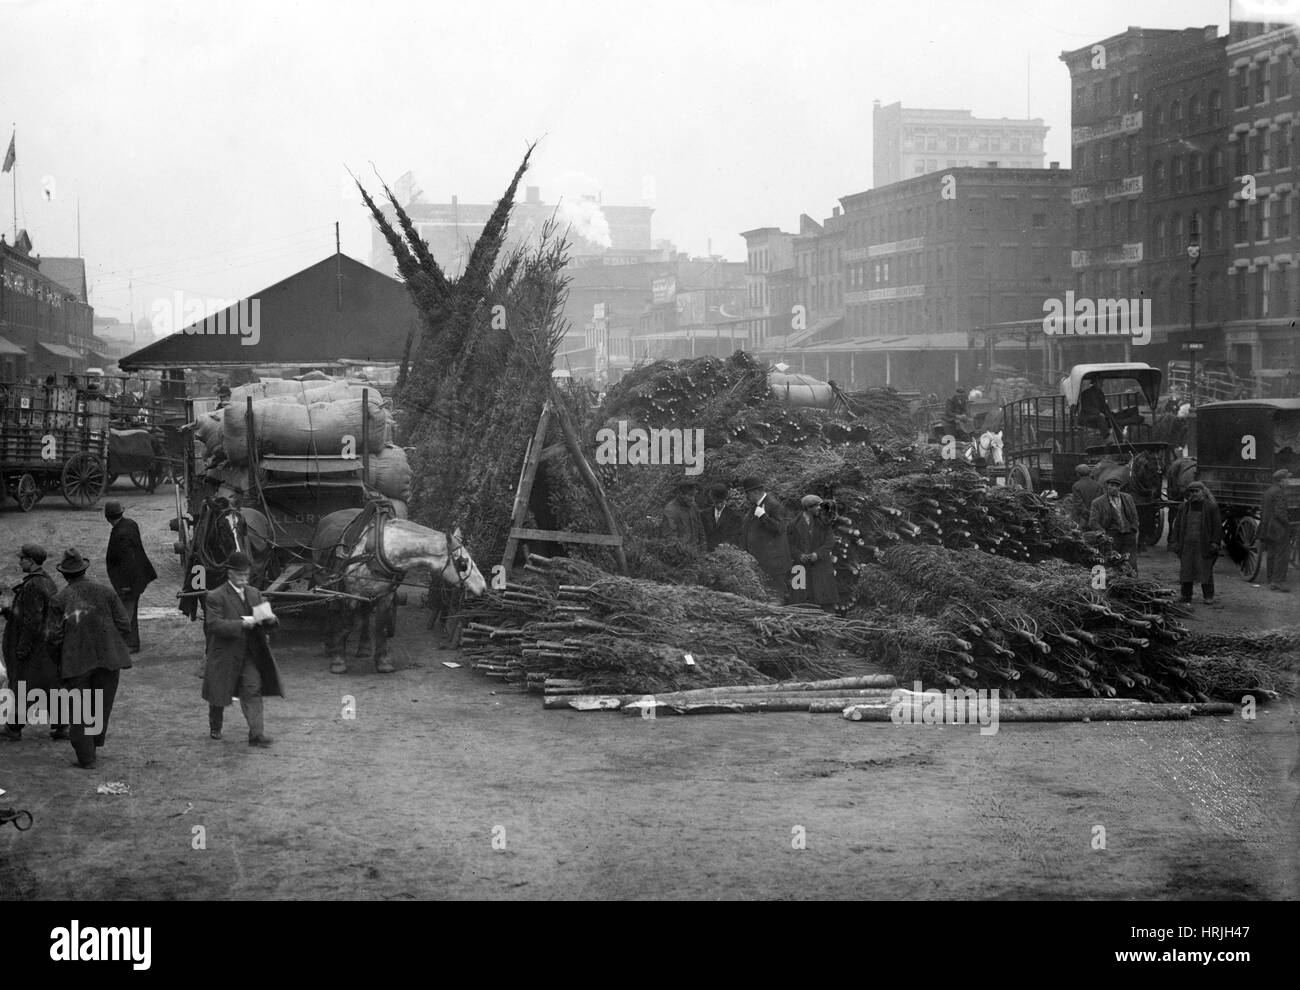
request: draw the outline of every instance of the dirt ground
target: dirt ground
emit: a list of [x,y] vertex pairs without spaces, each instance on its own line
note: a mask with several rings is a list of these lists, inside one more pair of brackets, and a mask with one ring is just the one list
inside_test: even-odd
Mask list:
[[[144,601],[143,650],[122,680],[106,746],[94,771],[77,770],[70,746],[28,731],[22,743],[0,745],[0,804],[27,807],[36,818],[30,832],[0,829],[0,890],[14,899],[652,898],[946,898],[1295,899],[1300,888],[1300,738],[1293,699],[1261,709],[1256,721],[1208,716],[1180,723],[1003,724],[996,735],[980,736],[977,727],[850,723],[834,715],[731,715],[645,720],[613,713],[544,713],[537,698],[443,663],[457,654],[433,648],[417,608],[400,610],[394,674],[380,675],[357,661],[347,675],[329,675],[313,622],[290,623],[275,640],[289,698],[267,701],[267,731],[278,740],[272,750],[250,750],[237,706],[228,711],[224,741],[210,741],[194,668],[203,648],[200,626],[167,614],[180,579],[171,545],[172,490],[147,497],[119,484],[114,493],[140,523],[160,577]],[[108,531],[102,516],[48,500],[30,514],[0,508],[0,581],[15,583],[17,545],[40,539],[54,557],[71,544],[101,562]],[[1223,609],[1199,608],[1192,625],[1216,629],[1266,628],[1294,622],[1299,599],[1247,585],[1228,567],[1218,578]],[[1163,578],[1174,570],[1162,547],[1141,557],[1142,572]],[[128,795],[97,794],[97,785],[118,780],[130,786]],[[347,695],[355,698],[356,719],[341,717]],[[1097,825],[1105,829],[1105,849],[1093,848]],[[192,848],[200,825],[207,848]]]

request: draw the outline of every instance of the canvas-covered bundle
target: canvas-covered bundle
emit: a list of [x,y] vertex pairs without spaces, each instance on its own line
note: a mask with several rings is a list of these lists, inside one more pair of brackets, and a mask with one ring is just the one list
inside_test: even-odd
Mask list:
[[368,466],[370,486],[387,497],[405,502],[410,501],[412,473],[405,450],[401,447],[393,444],[386,444],[380,452],[370,456]]
[[[363,399],[355,398],[303,405],[266,399],[253,402],[253,418],[257,453],[261,456],[273,454],[288,456],[336,456],[349,452],[359,456],[364,449],[382,450],[390,417],[378,393],[368,399],[369,417],[368,431],[363,442]],[[245,412],[233,406],[223,410],[221,441],[227,459],[234,464],[248,463],[249,441]],[[351,444],[345,445],[346,437],[351,437]]]
[[231,405],[243,408],[250,397],[254,400],[271,399],[304,405],[344,398],[361,398],[362,390],[368,387],[377,394],[375,387],[359,380],[347,379],[329,379],[305,381],[270,379],[263,381],[239,386],[231,390]]

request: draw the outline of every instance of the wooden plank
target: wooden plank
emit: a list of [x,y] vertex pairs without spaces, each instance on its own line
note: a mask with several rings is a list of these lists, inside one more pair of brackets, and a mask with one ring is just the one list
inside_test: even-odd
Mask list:
[[575,543],[605,545],[621,547],[623,542],[621,536],[563,531],[555,531],[518,527],[510,529],[510,540],[540,540],[563,543]]
[[508,539],[503,555],[502,563],[504,571],[509,574],[518,545],[518,538],[514,534],[514,530],[520,528],[525,520],[529,498],[542,452],[542,448],[552,412],[551,400],[548,399],[544,404],[534,436],[529,444],[516,491],[516,495],[511,517],[512,531]]

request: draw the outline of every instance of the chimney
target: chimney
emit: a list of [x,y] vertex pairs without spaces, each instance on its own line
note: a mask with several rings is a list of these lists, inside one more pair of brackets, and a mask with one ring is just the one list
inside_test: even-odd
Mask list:
[[536,204],[540,203],[540,189],[536,186],[526,186],[526,202],[529,204]]
[[838,218],[841,214],[841,207],[837,206],[833,207],[832,216],[834,218]]
[[1050,169],[1059,170],[1060,165],[1060,161],[1051,161],[1050,164]]

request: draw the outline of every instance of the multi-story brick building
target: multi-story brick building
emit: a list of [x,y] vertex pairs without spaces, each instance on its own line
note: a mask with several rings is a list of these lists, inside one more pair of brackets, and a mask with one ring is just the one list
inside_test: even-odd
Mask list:
[[745,273],[749,350],[761,350],[772,337],[784,338],[790,333],[795,295],[794,276],[794,235],[774,227],[762,227],[740,233],[746,240],[747,254]]
[[[80,259],[52,259],[44,260],[32,254],[32,245],[25,230],[19,230],[15,245],[0,239],[0,380],[19,381],[54,374],[81,372],[87,367],[111,362],[102,344],[93,335],[93,310],[88,303],[85,291],[84,264]],[[71,277],[80,269],[79,284]]]
[[1296,200],[1300,190],[1300,113],[1300,38],[1294,25],[1235,20],[1231,25],[1226,49],[1228,114],[1227,155],[1228,192],[1223,231],[1210,230],[1211,242],[1222,236],[1228,247],[1222,356],[1240,376],[1283,376],[1300,366],[1300,333],[1297,329],[1297,268],[1300,264],[1300,219]]
[[1131,28],[1124,32],[1060,55],[1070,72],[1072,87],[1072,288],[1078,298],[1151,300],[1152,340],[1139,355],[1126,335],[1064,338],[1075,360],[1145,360],[1156,365],[1177,355],[1190,333],[1189,253],[1194,226],[1204,255],[1198,267],[1198,325],[1212,325],[1223,317],[1217,307],[1223,292],[1222,271],[1227,180],[1224,120],[1224,46],[1214,26],[1176,30]]
[[873,182],[877,188],[919,175],[960,167],[1042,168],[1044,163],[1044,140],[1048,128],[1041,119],[975,118],[969,110],[952,110],[905,108],[898,102],[884,107],[878,99],[873,105]]

